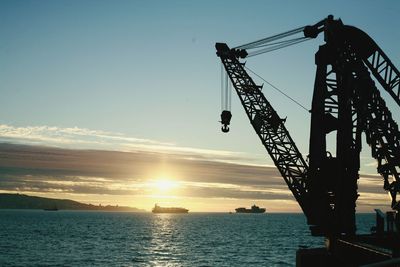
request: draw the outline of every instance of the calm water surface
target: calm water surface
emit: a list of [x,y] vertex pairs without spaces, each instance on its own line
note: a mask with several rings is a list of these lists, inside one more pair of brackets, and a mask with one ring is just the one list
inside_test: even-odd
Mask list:
[[[311,237],[304,216],[300,214],[239,214],[205,213],[173,214],[125,213],[69,211],[52,212],[27,210],[0,210],[0,266],[295,266],[295,251],[300,247],[310,247],[323,246],[323,238]],[[367,232],[374,223],[374,214],[363,214],[358,217],[360,232]]]

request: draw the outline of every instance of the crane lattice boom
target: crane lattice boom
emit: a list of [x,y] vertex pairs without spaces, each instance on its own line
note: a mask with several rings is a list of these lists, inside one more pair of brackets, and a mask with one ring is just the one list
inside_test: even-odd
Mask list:
[[[303,27],[231,49],[224,43],[216,43],[217,53],[236,91],[253,127],[306,216],[311,227],[312,233],[316,235],[355,234],[355,209],[358,196],[357,189],[358,172],[360,167],[361,133],[366,132],[367,142],[371,147],[373,156],[378,162],[378,172],[384,177],[384,188],[389,191],[392,199],[392,209],[400,210],[399,202],[396,197],[400,190],[400,133],[398,127],[371,77],[370,72],[396,102],[400,105],[400,73],[382,50],[367,34],[352,26],[343,25],[341,21],[330,16],[314,25]],[[325,43],[316,54],[316,63],[317,67],[311,113],[311,123],[309,165],[304,160],[281,119],[261,91],[261,86],[256,85],[239,60],[248,56],[267,52],[317,37],[323,31]],[[330,132],[336,132],[337,141],[335,154],[327,151],[326,137]],[[231,116],[230,111],[225,110],[221,116],[223,125],[229,125]],[[304,37],[282,41],[278,40],[303,31]],[[254,53],[246,50],[257,49]]]

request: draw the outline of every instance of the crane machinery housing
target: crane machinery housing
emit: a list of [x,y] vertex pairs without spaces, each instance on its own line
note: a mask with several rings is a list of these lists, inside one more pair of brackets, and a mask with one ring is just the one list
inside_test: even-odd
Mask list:
[[[397,197],[400,190],[400,134],[398,126],[377,87],[375,81],[400,105],[400,73],[380,47],[363,31],[355,27],[347,25],[330,15],[316,24],[299,28],[233,48],[224,43],[216,43],[216,53],[222,63],[224,71],[232,84],[253,127],[305,215],[312,235],[326,237],[329,244],[327,248],[325,258],[333,258],[339,261],[351,255],[355,260],[346,262],[351,266],[393,259],[400,256],[400,240],[399,236],[400,222],[400,203]],[[247,66],[239,60],[316,38],[320,33],[324,34],[324,43],[315,54],[316,74],[312,102],[309,153],[307,162],[302,156],[281,119],[262,92],[260,86],[256,84],[246,70]],[[362,133],[365,133],[367,143],[371,148],[371,156],[377,160],[377,172],[383,177],[383,188],[388,191],[391,198],[392,211],[387,213],[388,231],[384,231],[382,212],[377,212],[377,226],[375,234],[356,235],[356,201],[359,196],[357,182],[359,178],[361,139]],[[232,115],[227,107],[221,114],[222,132],[228,132]],[[336,152],[330,153],[327,149],[327,135],[332,132],[336,133]],[[298,265],[306,264],[307,260],[305,254],[298,256]],[[292,36],[302,34],[294,39]]]

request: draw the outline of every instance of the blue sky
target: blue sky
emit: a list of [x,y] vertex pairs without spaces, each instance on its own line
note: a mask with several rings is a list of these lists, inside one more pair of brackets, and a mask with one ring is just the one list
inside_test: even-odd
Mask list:
[[[115,136],[145,140],[179,149],[225,151],[244,155],[240,160],[260,164],[272,164],[250,125],[237,98],[233,95],[231,133],[223,135],[220,131],[219,119],[220,109],[220,64],[215,54],[214,43],[223,41],[235,46],[298,27],[315,23],[330,14],[341,18],[347,24],[354,25],[364,30],[378,43],[397,66],[400,61],[399,39],[399,22],[400,5],[397,1],[150,1],[13,1],[1,0],[0,5],[0,106],[1,141],[48,145],[72,148],[87,148],[115,150],[127,150],[115,142]],[[315,69],[314,54],[323,41],[321,37],[316,40],[248,60],[248,66],[306,106],[310,108]],[[282,117],[288,117],[286,125],[301,151],[306,154],[308,150],[309,114],[265,85],[264,93]],[[364,173],[372,173],[374,169],[369,150],[363,150]],[[85,135],[73,133],[66,129],[85,129]],[[388,101],[398,122],[398,108]],[[105,132],[114,138],[99,138],[97,132]],[[82,135],[89,139],[94,142],[82,142]],[[47,137],[57,135],[51,140]]]
[[[219,67],[214,48],[215,41],[223,41],[235,45],[264,37],[303,25],[315,23],[329,14],[341,17],[345,23],[356,25],[369,33],[384,49],[394,62],[398,62],[399,54],[396,48],[399,37],[397,16],[400,6],[396,1],[334,1],[309,1],[305,4],[294,1],[254,1],[251,5],[241,2],[185,1],[2,1],[0,11],[1,53],[1,88],[4,96],[0,102],[1,120],[5,123],[19,126],[32,125],[51,125],[63,127],[78,127],[127,133],[135,136],[204,147],[215,147],[226,143],[226,138],[214,130],[218,130],[219,100]],[[321,39],[250,60],[249,66],[307,106],[310,105],[314,74],[314,50],[321,43]],[[235,98],[233,107],[234,111],[232,139],[239,140],[238,136],[251,139],[250,128],[238,103]],[[271,92],[272,102],[277,109],[283,105],[290,121],[298,121],[293,116],[302,111],[282,97]],[[202,141],[204,135],[212,137]]]

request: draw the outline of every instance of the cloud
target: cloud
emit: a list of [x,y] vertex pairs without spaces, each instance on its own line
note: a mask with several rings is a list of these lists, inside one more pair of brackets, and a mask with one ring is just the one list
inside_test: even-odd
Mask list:
[[[57,192],[78,195],[139,196],[150,196],[155,194],[154,188],[147,186],[149,180],[162,176],[178,180],[180,187],[175,190],[176,196],[190,198],[250,199],[255,200],[272,200],[293,201],[293,197],[276,168],[258,163],[258,158],[242,153],[229,151],[181,147],[172,143],[132,137],[117,133],[78,128],[65,128],[45,126],[17,127],[0,124],[0,141],[9,143],[0,143],[0,190],[14,192],[51,193]],[[383,204],[387,196],[382,187],[382,178],[378,175],[361,174],[358,182],[360,197],[357,204],[364,206]]]
[[[176,181],[178,186],[170,193],[177,197],[186,198],[207,198],[293,201],[293,196],[275,167],[257,166],[206,160],[202,155],[194,154],[170,154],[141,151],[137,152],[129,152],[89,150],[80,150],[50,147],[21,145],[0,143],[0,190],[11,192],[53,193],[64,193],[78,195],[97,195],[146,197],[165,194],[148,185],[150,181],[165,176]],[[389,203],[386,193],[382,189],[382,177],[375,175],[361,175],[359,182],[359,190],[361,194],[358,203],[358,207],[364,207]]]
[[152,179],[166,175],[179,180],[181,187],[185,189],[179,193],[183,196],[266,199],[281,197],[286,199],[290,196],[283,181],[279,176],[275,168],[243,165],[205,160],[202,156],[193,154],[189,160],[186,155],[145,152],[122,152],[112,151],[78,150],[58,148],[9,144],[2,143],[0,147],[0,190],[53,192],[57,191],[79,193],[84,194],[141,195],[152,194],[151,189],[142,186]]
[[152,152],[156,151],[168,154],[175,154],[186,155],[187,159],[200,158],[206,160],[226,162],[259,165],[259,159],[246,154],[238,152],[178,146],[173,143],[133,137],[127,136],[121,133],[118,133],[74,127],[70,128],[65,128],[50,126],[39,126],[17,127],[4,124],[0,124],[0,141],[21,144],[40,145],[76,149],[88,149],[120,151],[131,152]]
[[[38,126],[18,127],[2,124],[0,124],[0,139],[11,139],[15,141],[31,142],[37,143],[46,142],[63,144],[74,143],[103,143],[97,140],[115,140],[127,142],[138,143],[162,145],[173,145],[170,143],[166,143],[154,141],[153,140],[127,137],[120,133],[113,133],[109,132],[75,127],[69,128],[63,128],[51,126]],[[83,138],[88,137],[88,140]]]

